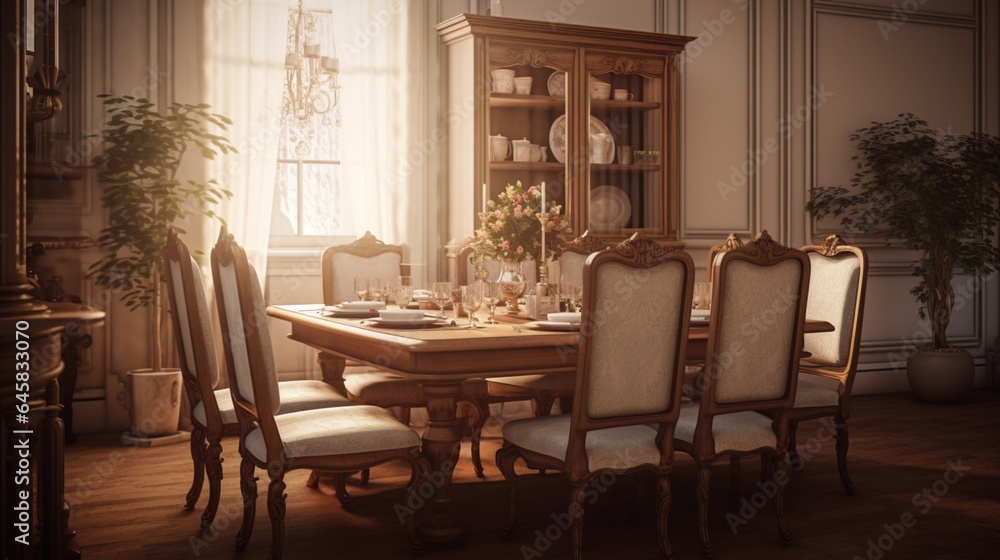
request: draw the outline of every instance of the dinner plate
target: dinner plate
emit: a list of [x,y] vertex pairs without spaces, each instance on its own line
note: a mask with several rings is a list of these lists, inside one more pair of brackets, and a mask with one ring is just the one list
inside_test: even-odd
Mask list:
[[384,320],[377,317],[371,319],[367,322],[373,326],[395,329],[415,329],[439,327],[448,324],[447,321],[442,321],[435,317],[425,317],[416,321],[400,321]]
[[707,319],[710,316],[711,312],[710,310],[702,309],[691,309],[691,315],[692,319],[697,318],[703,318]]
[[350,318],[363,319],[367,318],[378,317],[378,311],[362,310],[346,310],[337,306],[325,306],[321,311],[326,315],[338,318]]
[[572,323],[549,321],[533,321],[535,322],[530,322],[524,325],[525,327],[538,330],[555,331],[580,331],[580,323]]
[[565,91],[566,73],[561,71],[555,71],[549,77],[547,83],[548,92],[550,96],[562,98],[565,97]]
[[632,211],[630,199],[624,191],[613,185],[603,185],[591,189],[590,200],[590,224],[592,228],[604,229],[623,228],[628,222]]
[[[549,138],[551,151],[558,162],[565,163],[566,149],[566,113],[556,119],[551,126]],[[599,119],[592,115],[589,117],[589,132],[591,135],[600,133],[607,134],[610,139],[608,150],[605,160],[609,162],[613,161],[613,155],[615,152],[615,143],[610,131],[606,125]]]

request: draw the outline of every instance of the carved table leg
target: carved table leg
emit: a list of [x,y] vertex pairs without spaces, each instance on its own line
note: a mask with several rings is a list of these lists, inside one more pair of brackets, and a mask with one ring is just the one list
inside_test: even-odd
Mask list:
[[465,524],[455,521],[450,514],[452,476],[459,457],[461,441],[457,426],[457,401],[460,394],[460,380],[452,384],[442,385],[421,385],[428,400],[427,409],[429,417],[429,423],[423,435],[423,452],[430,464],[430,473],[433,478],[438,471],[443,475],[443,482],[431,499],[433,512],[432,518],[420,524],[417,530],[418,534],[424,541],[434,543],[447,543],[462,540],[469,529]]
[[323,381],[332,386],[343,396],[347,396],[343,375],[346,365],[346,359],[326,352],[319,352],[317,360],[321,368]]

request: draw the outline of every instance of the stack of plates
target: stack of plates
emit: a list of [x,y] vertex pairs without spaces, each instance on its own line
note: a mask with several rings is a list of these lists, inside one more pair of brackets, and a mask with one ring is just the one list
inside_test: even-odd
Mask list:
[[322,311],[334,317],[343,318],[368,318],[377,317],[379,310],[385,309],[385,303],[373,301],[356,301],[354,302],[343,302],[340,304],[324,307]]
[[576,331],[580,330],[581,318],[581,313],[577,312],[562,312],[560,313],[549,313],[546,321],[535,321],[527,324],[526,327],[540,330],[561,331]]

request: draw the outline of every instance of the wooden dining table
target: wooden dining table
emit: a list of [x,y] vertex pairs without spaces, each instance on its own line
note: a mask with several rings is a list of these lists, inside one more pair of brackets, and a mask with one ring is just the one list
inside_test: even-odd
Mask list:
[[[463,539],[468,527],[453,518],[450,511],[452,474],[459,457],[461,438],[457,423],[457,408],[462,382],[466,379],[534,374],[575,372],[580,335],[579,331],[549,331],[530,328],[528,319],[503,316],[501,322],[474,329],[464,328],[465,319],[456,324],[417,329],[389,329],[376,326],[359,319],[334,318],[325,313],[320,304],[268,306],[267,315],[291,323],[290,338],[319,350],[325,380],[343,391],[343,373],[346,360],[354,360],[418,381],[426,397],[429,422],[422,436],[422,449],[430,464],[431,472],[441,472],[443,482],[431,499],[432,517],[418,526],[419,535],[426,541],[444,543]],[[703,360],[707,348],[708,324],[692,322],[688,337],[687,354],[689,362]],[[832,331],[834,327],[828,322],[806,320],[806,333]]]

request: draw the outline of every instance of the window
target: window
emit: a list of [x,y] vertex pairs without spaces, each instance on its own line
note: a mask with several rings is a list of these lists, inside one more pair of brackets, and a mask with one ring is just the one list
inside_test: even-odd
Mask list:
[[[317,113],[302,121],[294,117],[283,119],[281,137],[279,142],[274,201],[270,236],[272,247],[313,247],[330,245],[332,237],[350,234],[343,230],[342,210],[344,206],[341,179],[341,145],[340,111],[339,105],[321,114]],[[303,14],[302,33],[297,34],[298,12],[292,9],[289,16],[287,47],[286,52],[296,52],[295,42],[320,45],[322,56],[335,57],[331,11],[308,11]],[[321,98],[313,107],[322,108],[324,104]],[[285,96],[287,101],[289,95],[287,82]]]

